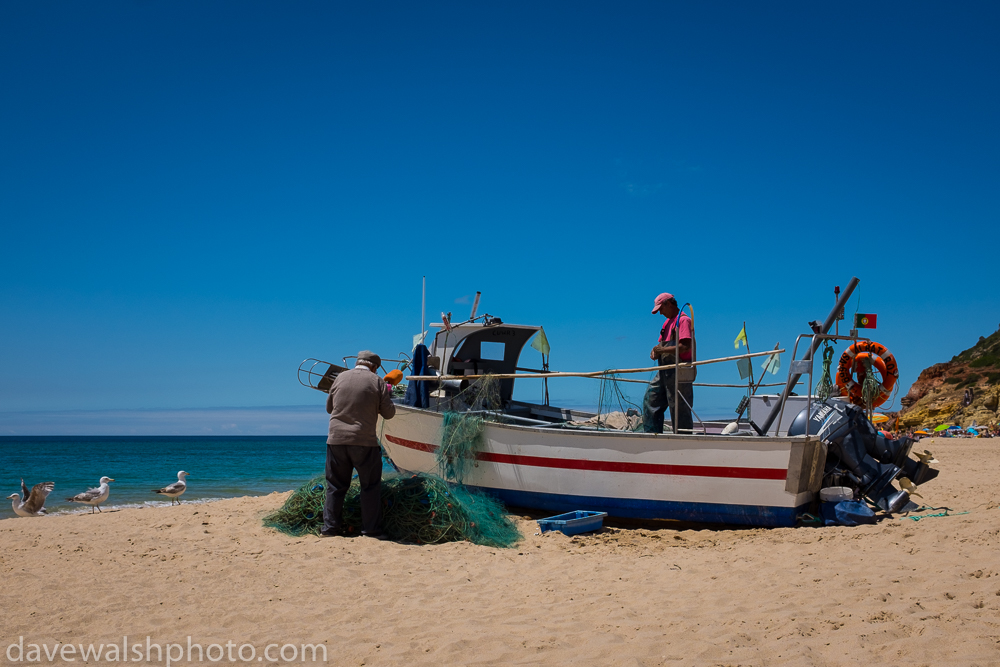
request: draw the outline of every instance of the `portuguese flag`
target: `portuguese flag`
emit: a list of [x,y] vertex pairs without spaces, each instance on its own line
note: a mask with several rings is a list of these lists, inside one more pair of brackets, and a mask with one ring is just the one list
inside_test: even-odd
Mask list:
[[855,313],[855,328],[862,329],[875,329],[877,321],[877,314],[869,314]]

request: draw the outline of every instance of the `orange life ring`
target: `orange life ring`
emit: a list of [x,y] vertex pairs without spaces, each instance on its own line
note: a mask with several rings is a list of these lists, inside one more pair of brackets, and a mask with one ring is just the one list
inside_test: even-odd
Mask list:
[[851,345],[843,354],[839,362],[836,382],[842,396],[849,396],[852,403],[864,406],[861,382],[854,380],[854,371],[858,368],[864,368],[861,360],[868,359],[881,376],[880,390],[878,395],[873,402],[872,407],[880,406],[888,400],[898,378],[898,367],[894,357],[886,347],[876,342],[860,341]]

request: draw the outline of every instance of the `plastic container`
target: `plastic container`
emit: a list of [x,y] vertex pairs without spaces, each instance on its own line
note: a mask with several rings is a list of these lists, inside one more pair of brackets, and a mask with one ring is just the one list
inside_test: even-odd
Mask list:
[[850,501],[854,499],[854,491],[849,487],[837,486],[821,489],[820,494],[821,501],[835,503],[843,501]]
[[537,521],[542,533],[552,530],[557,530],[568,536],[600,529],[603,524],[603,518],[607,516],[607,512],[601,512],[577,510]]

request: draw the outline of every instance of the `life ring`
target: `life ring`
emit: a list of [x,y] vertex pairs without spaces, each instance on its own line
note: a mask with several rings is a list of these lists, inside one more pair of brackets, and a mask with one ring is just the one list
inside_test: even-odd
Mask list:
[[839,362],[836,383],[842,396],[849,396],[852,403],[863,406],[862,384],[854,379],[854,369],[864,369],[863,360],[868,359],[881,376],[878,395],[872,403],[872,407],[880,406],[888,400],[898,378],[898,367],[894,357],[886,347],[876,342],[860,341],[851,345],[843,354]]

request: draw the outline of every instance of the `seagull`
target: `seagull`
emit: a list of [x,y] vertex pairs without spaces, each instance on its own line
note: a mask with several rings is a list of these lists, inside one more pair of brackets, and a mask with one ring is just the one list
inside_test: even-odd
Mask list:
[[7,498],[12,500],[12,508],[17,515],[22,517],[41,516],[45,515],[44,504],[45,500],[48,495],[54,488],[54,482],[45,482],[37,484],[29,491],[22,478],[21,483],[23,498],[17,494],[12,494]]
[[108,483],[116,480],[105,476],[100,478],[100,487],[88,489],[87,491],[66,499],[69,502],[76,502],[91,505],[92,509],[92,514],[95,506],[100,513],[99,505],[107,500],[110,491]]
[[190,474],[184,471],[177,472],[178,481],[160,489],[153,490],[154,493],[165,495],[171,499],[171,505],[175,499],[180,505],[179,496],[183,495],[186,490],[186,477]]

